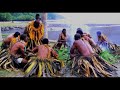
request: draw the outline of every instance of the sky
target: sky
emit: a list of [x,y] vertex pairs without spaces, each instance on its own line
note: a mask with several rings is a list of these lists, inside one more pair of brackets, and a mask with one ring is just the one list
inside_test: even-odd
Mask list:
[[[75,33],[76,29],[80,27],[82,29],[86,32],[89,33],[90,27],[84,24],[111,24],[110,26],[107,26],[108,27],[114,27],[115,25],[111,25],[113,24],[118,24],[119,27],[120,25],[120,13],[56,13],[65,17],[67,22],[71,24],[72,24],[73,28],[72,29],[72,33]],[[102,25],[100,26],[96,26],[99,27],[106,27]]]
[[77,25],[78,24],[120,24],[120,13],[56,13],[59,14],[65,17],[68,21]]

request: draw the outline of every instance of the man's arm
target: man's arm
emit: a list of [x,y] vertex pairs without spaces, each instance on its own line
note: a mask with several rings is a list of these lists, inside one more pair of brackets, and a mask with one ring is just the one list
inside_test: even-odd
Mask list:
[[57,60],[58,56],[57,52],[52,49],[51,50],[52,56],[56,58]]
[[31,52],[36,52],[38,50],[38,46],[37,46],[31,50],[33,51]]
[[19,43],[19,47],[21,51],[22,57],[25,57],[25,52],[24,49],[25,51],[25,46],[20,44]]
[[74,50],[76,47],[75,43],[74,41],[73,45],[70,50],[70,57],[73,58],[75,56],[74,51]]
[[105,41],[107,41],[107,37],[104,35],[102,35],[102,39]]
[[70,53],[73,54],[74,52],[75,46],[75,42],[74,42],[70,50]]
[[3,42],[5,43],[9,43],[11,39],[12,38],[8,37],[4,39]]
[[92,46],[96,46],[96,44],[92,38],[91,39],[89,38],[90,45]]

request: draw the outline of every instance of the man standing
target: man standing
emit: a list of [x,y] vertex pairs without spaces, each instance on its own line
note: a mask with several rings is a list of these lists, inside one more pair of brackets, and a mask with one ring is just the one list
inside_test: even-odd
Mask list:
[[41,44],[41,41],[44,35],[44,26],[42,22],[41,21],[40,15],[38,14],[36,14],[35,20],[31,21],[26,28],[24,32],[25,35],[26,33],[29,39],[27,47],[28,48],[32,49],[36,46]]

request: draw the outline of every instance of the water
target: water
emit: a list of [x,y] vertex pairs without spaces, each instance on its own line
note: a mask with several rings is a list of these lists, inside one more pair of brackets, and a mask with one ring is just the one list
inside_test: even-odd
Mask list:
[[[95,41],[96,42],[97,41],[97,37],[96,33],[97,31],[101,31],[103,33],[107,36],[109,41],[113,43],[119,44],[120,46],[120,38],[119,40],[120,36],[120,26],[112,26],[112,28],[109,24],[109,27],[106,23],[106,25],[100,25],[103,27],[97,27],[93,25],[90,26],[89,31],[89,32]],[[48,31],[48,38],[51,40],[58,40],[59,34],[60,34],[62,30],[58,30],[60,31]],[[71,30],[67,30],[67,34],[69,35],[68,41],[69,43],[73,42],[74,38],[73,38],[77,28],[72,28]],[[2,31],[2,34],[10,34],[15,32],[18,31],[21,33],[23,33],[24,29],[15,29],[7,31]],[[84,32],[84,29],[83,30]]]

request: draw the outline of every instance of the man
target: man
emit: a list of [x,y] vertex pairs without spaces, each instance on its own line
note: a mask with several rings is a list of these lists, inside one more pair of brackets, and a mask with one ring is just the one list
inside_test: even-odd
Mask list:
[[[36,56],[34,60],[31,61],[33,62],[28,63],[25,70],[25,77],[28,77],[34,74],[38,76],[36,77],[42,77],[40,76],[45,77],[51,77],[56,76],[56,70],[58,73],[61,69],[62,65],[61,61],[59,61],[57,60],[58,56],[58,55],[48,44],[49,42],[47,38],[44,38],[42,41],[43,45],[39,45],[35,47],[32,51],[32,52],[37,53],[37,58]],[[55,58],[52,58],[53,57]],[[29,68],[26,68],[27,67]]]
[[31,49],[32,49],[36,46],[41,44],[41,41],[44,35],[44,26],[42,22],[41,21],[40,15],[38,14],[36,14],[36,16],[35,20],[31,21],[26,28],[24,32],[25,35],[26,33],[29,38],[29,41],[27,47]]
[[20,37],[20,41],[14,44],[11,48],[10,52],[12,61],[13,61],[14,65],[14,66],[18,68],[23,66],[28,62],[25,58],[25,50],[27,39],[26,37],[28,37],[24,34],[23,33]]
[[82,29],[80,28],[78,28],[76,32],[77,33],[79,33],[84,39],[88,41],[91,46],[96,46],[96,44],[93,39],[88,36],[87,34],[83,33]]
[[75,57],[76,54],[74,52],[75,49],[77,49],[79,53],[83,56],[89,56],[91,54],[86,44],[85,43],[81,38],[80,34],[75,34],[74,38],[75,40],[72,47],[71,48],[70,53],[72,58]]
[[1,47],[2,49],[6,49],[14,44],[18,41],[19,41],[20,35],[20,33],[18,32],[13,33],[15,34],[10,35],[6,38],[3,40],[3,43]]
[[[48,44],[49,42],[47,38],[44,38],[42,42],[43,44],[44,45],[40,45],[36,47],[31,51],[33,52],[38,51],[38,55],[37,53],[38,57],[38,59],[42,59],[43,60],[47,58],[50,59],[52,55],[53,56],[55,56],[53,57],[57,59],[58,55]],[[43,54],[43,52],[44,52],[44,53]]]
[[99,31],[97,32],[98,40],[98,44],[100,44],[106,42],[107,42],[107,37]]
[[[75,34],[74,38],[75,40],[71,49],[70,52],[71,57],[73,61],[72,68],[73,71],[71,72],[73,73],[75,72],[79,75],[83,77],[89,77],[93,76],[98,77],[100,74],[102,78],[102,76],[109,77],[111,75],[109,71],[106,70],[113,69],[113,68],[110,64],[106,63],[103,59],[98,56],[97,54],[90,52],[90,47],[88,47],[88,46],[82,39],[80,35],[81,34],[76,33],[78,34]],[[75,52],[76,51],[78,52]],[[104,65],[106,66],[103,66]]]
[[[95,53],[96,52],[97,54],[101,53],[102,50],[101,49],[95,42],[91,37],[90,35],[87,34],[82,32],[83,32],[81,28],[78,28],[77,30],[76,33],[79,33],[81,36],[83,41],[85,41],[89,47],[91,46]],[[91,45],[89,46],[89,45]]]
[[62,46],[63,44],[65,48],[65,46],[67,46],[66,42],[67,40],[66,29],[63,29],[60,35],[59,34],[58,42],[56,46],[59,50]]

